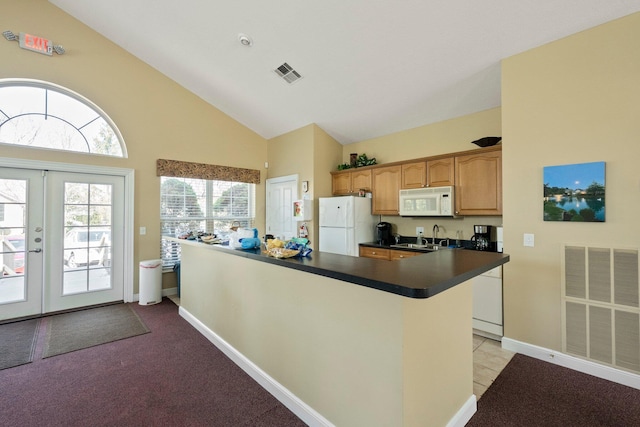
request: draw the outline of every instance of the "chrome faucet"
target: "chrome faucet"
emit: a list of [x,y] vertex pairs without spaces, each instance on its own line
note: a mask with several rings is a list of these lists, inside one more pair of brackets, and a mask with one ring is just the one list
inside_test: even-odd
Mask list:
[[436,244],[437,239],[437,235],[439,231],[439,227],[437,224],[433,226],[433,230],[432,241],[433,244]]

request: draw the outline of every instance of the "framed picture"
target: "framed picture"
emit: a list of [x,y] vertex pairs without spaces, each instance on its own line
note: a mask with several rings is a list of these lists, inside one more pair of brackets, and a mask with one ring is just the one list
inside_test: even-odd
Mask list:
[[585,222],[605,222],[605,162],[586,163],[544,167],[543,174],[543,192],[544,198],[543,217],[544,221]]

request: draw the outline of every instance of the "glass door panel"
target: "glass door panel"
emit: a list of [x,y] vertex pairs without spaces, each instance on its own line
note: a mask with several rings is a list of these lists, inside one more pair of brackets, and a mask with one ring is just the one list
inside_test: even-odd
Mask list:
[[47,219],[47,225],[50,231],[48,246],[51,250],[51,257],[47,258],[51,273],[51,286],[46,289],[45,304],[46,312],[114,301],[123,299],[123,233],[124,214],[123,205],[124,181],[123,177],[54,172],[49,172],[47,185],[50,202],[50,214]]
[[64,267],[62,295],[67,295],[108,289],[112,289],[111,276],[111,260],[112,211],[113,207],[112,198],[113,186],[109,184],[95,184],[75,182],[64,182],[64,225],[65,230],[64,245]]
[[0,303],[8,303],[26,300],[26,288],[24,279],[25,257],[26,211],[27,205],[27,180],[5,179],[0,179],[0,232],[2,272],[0,279]]
[[[42,235],[43,177],[40,171],[3,168],[0,171],[0,261],[1,265],[0,286],[0,320],[29,316],[40,313],[42,305],[42,260],[41,247]],[[29,252],[29,245],[33,246]]]

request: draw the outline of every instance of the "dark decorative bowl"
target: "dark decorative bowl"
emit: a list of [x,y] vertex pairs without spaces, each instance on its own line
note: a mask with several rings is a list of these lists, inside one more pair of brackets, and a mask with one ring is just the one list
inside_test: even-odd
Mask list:
[[480,147],[487,147],[495,145],[499,142],[501,141],[501,137],[486,137],[473,141],[472,142],[472,143],[477,145]]

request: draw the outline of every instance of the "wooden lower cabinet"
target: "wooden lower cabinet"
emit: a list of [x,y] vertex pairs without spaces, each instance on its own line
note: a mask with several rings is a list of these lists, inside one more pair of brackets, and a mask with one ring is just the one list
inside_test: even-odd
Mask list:
[[390,250],[389,253],[389,260],[394,261],[421,255],[424,253],[406,251],[398,250]]
[[384,260],[390,260],[392,261],[399,260],[419,255],[422,255],[422,253],[408,251],[377,248],[372,247],[360,246],[359,250],[359,254],[361,257],[365,257]]
[[390,249],[375,248],[371,247],[360,246],[359,251],[359,255],[362,257],[366,257],[370,258],[388,260],[389,256]]

